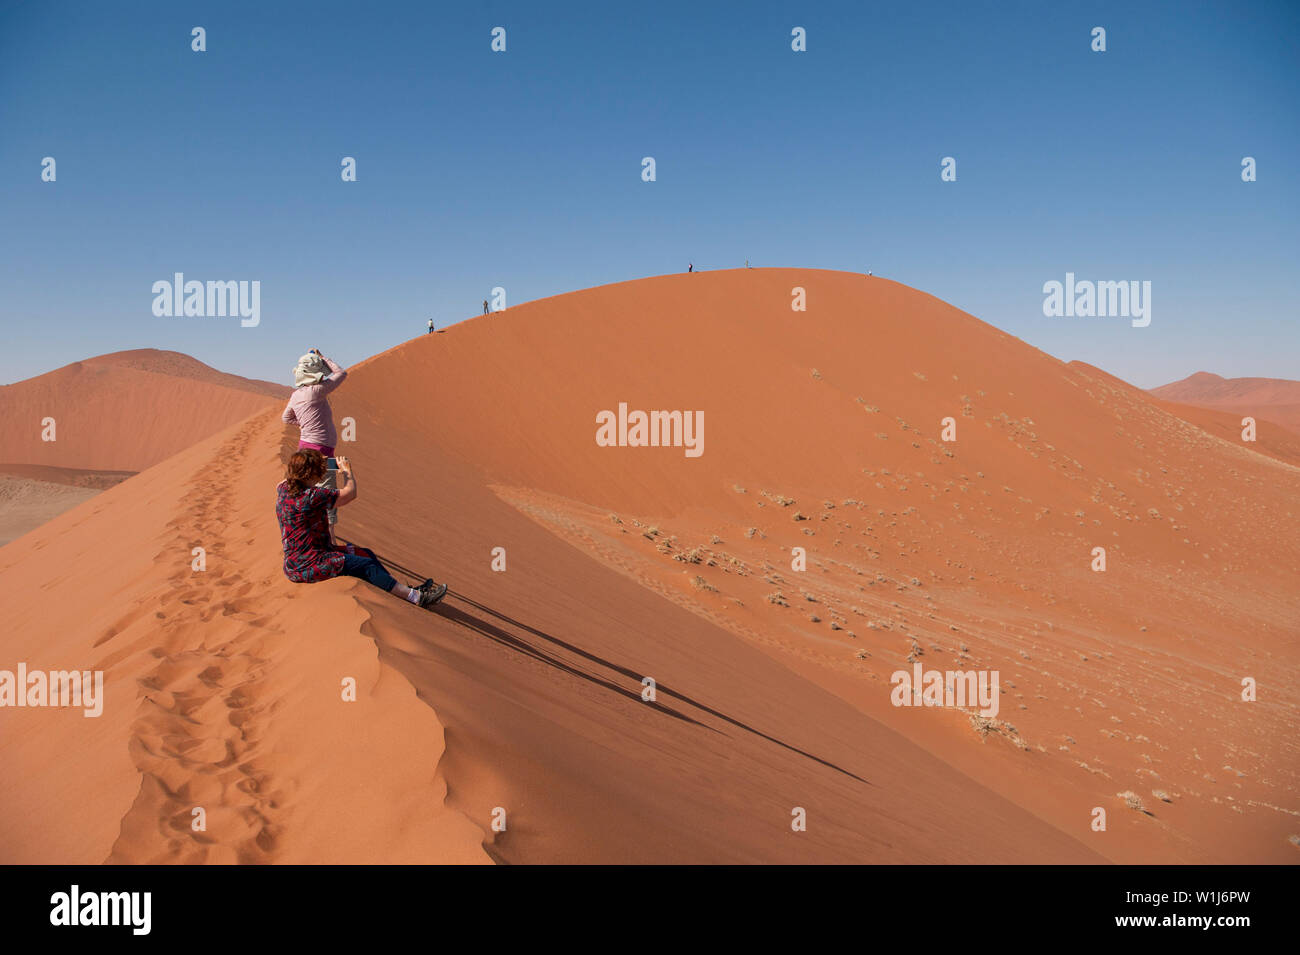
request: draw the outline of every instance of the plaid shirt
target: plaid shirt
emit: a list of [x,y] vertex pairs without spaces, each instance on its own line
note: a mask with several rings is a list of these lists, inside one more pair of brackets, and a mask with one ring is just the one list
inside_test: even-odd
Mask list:
[[330,546],[327,510],[334,506],[340,492],[335,490],[312,487],[296,496],[290,494],[282,481],[277,490],[276,514],[281,528],[284,557],[284,570],[287,577],[293,582],[315,582],[336,577],[343,571],[345,553],[342,549]]

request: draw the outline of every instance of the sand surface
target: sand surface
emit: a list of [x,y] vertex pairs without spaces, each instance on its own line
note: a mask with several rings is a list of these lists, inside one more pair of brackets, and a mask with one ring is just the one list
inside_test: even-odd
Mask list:
[[43,524],[53,517],[94,496],[99,491],[89,488],[80,488],[58,483],[33,480],[0,473],[0,546]]
[[[544,299],[419,338],[358,365],[330,404],[357,421],[358,502],[341,511],[340,532],[419,576],[451,579],[453,591],[436,614],[418,610],[351,578],[297,586],[282,577],[273,502],[282,457],[296,438],[265,408],[0,548],[7,622],[3,661],[107,671],[104,716],[25,708],[1,714],[0,861],[173,861],[1296,862],[1299,550],[1300,450],[1293,436],[1262,431],[1255,447],[1234,438],[1232,414],[1159,399],[1088,366],[1061,362],[923,293],[880,278],[813,270],[758,269],[653,278]],[[702,409],[705,452],[596,445],[596,414],[623,401],[638,409]],[[889,675],[918,661],[927,669],[999,671],[1000,712],[891,705]],[[792,287],[807,290],[808,312],[790,311]],[[1258,702],[1241,701],[1242,678],[1258,681]],[[207,831],[191,831],[193,808],[206,809]],[[228,481],[212,480],[211,460],[227,461]],[[344,678],[357,679],[357,701],[340,698]],[[792,568],[792,547],[807,549],[806,570]],[[944,417],[956,423],[957,441],[940,440]],[[1091,570],[1096,546],[1106,548],[1106,571]]]
[[116,485],[136,472],[126,471],[101,471],[33,465],[0,463],[0,546],[40,526],[54,517],[92,497],[100,491]]

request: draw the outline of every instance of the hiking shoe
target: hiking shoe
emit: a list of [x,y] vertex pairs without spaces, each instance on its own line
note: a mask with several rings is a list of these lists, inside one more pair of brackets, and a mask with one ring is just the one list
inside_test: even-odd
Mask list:
[[[423,584],[420,589],[420,595],[419,606],[426,609],[431,607],[436,604],[444,597],[448,590],[448,585],[444,583],[426,588]],[[432,585],[432,580],[427,582]]]

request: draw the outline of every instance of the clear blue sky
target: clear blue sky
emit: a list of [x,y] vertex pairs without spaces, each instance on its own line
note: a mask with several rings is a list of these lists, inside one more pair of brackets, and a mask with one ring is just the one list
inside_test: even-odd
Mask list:
[[[510,304],[585,287],[695,267],[802,266],[874,272],[930,292],[1060,358],[1086,360],[1146,388],[1204,369],[1230,376],[1300,377],[1300,72],[1295,51],[1300,3],[1111,3],[612,3],[0,2],[0,381],[15,381],[91,355],[140,346],[176,349],[234,373],[285,381],[296,356],[313,344],[347,365],[421,333],[430,316],[441,326],[476,314],[492,286],[505,286]],[[1044,318],[1042,284],[1072,271],[1082,278],[1153,282],[1152,325],[1136,330],[1123,319]],[[179,270],[191,279],[260,279],[262,320],[256,329],[225,318],[155,318],[151,285]],[[341,157],[357,158],[359,182],[340,181]],[[941,157],[957,158],[957,183],[940,182]],[[807,28],[808,52],[790,51],[791,27]],[[1258,182],[1241,182],[1241,157],[1257,158]],[[507,28],[507,53],[490,52],[492,27]],[[191,27],[206,27],[208,52],[191,52]],[[658,182],[642,183],[640,159],[656,157]],[[57,159],[57,183],[40,182],[42,157]],[[1106,27],[1108,52],[1090,51],[1092,27]]]

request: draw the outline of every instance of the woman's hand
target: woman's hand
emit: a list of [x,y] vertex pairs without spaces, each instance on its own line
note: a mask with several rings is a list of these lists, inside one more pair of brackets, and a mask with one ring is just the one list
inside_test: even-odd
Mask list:
[[340,491],[335,503],[337,507],[341,507],[356,499],[357,495],[357,484],[352,472],[349,460],[345,457],[336,456],[335,460],[338,467],[343,473],[346,479],[345,485]]

